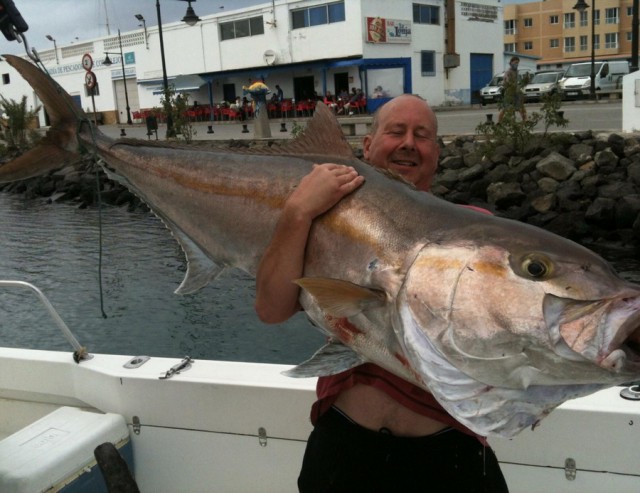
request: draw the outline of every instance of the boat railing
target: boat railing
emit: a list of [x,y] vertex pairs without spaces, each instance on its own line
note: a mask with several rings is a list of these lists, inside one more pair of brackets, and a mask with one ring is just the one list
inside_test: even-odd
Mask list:
[[27,288],[36,294],[53,320],[62,332],[64,336],[74,349],[73,357],[77,364],[82,360],[90,359],[92,357],[87,351],[78,341],[73,334],[70,329],[41,290],[34,285],[25,281],[7,280],[0,280],[0,287],[6,287],[11,288],[15,287],[22,288]]

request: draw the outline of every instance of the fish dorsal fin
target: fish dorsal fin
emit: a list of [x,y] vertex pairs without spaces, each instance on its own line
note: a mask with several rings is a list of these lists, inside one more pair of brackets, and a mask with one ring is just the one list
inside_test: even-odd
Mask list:
[[265,146],[241,148],[241,147],[234,148],[234,152],[241,154],[258,154],[277,155],[307,156],[319,159],[333,159],[340,162],[356,159],[352,148],[345,136],[337,119],[324,103],[318,102],[313,116],[308,122],[305,129],[298,137],[281,145]]
[[347,140],[337,119],[330,109],[323,102],[317,102],[314,115],[307,125],[303,133],[293,141],[286,144],[280,148],[280,153],[303,154],[336,155],[345,158],[352,158],[354,155],[352,147]]
[[368,288],[346,281],[337,279],[319,278],[302,278],[294,281],[297,284],[314,298],[322,310],[329,315],[337,317],[348,317],[356,315],[369,308],[383,306],[386,302],[386,294],[381,291]]

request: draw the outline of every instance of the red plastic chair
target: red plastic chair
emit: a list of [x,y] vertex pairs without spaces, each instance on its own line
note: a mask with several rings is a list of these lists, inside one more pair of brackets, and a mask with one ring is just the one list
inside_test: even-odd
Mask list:
[[296,104],[296,112],[300,113],[303,115],[310,116],[313,111],[315,107],[315,103],[312,101],[307,100],[305,101],[301,101]]
[[280,107],[281,115],[284,116],[289,116],[289,115],[293,110],[293,104],[291,100],[284,100],[280,103]]

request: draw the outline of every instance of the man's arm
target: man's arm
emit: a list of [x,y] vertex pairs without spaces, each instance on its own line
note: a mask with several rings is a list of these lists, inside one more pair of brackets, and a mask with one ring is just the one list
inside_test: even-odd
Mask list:
[[314,219],[334,206],[339,200],[359,187],[365,180],[351,167],[334,164],[314,165],[312,171],[301,180],[298,186],[288,197],[270,243],[265,252],[257,270],[255,310],[262,321],[268,323],[278,323],[286,320],[300,310],[298,299],[300,288],[292,282],[303,275],[305,250],[309,232]]

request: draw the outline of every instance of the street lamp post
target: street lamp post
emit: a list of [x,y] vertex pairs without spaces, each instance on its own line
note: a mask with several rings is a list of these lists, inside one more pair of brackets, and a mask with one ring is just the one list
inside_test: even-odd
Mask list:
[[[166,132],[166,138],[175,137],[175,132],[173,128],[173,119],[171,109],[171,104],[169,96],[169,90],[167,73],[165,56],[161,14],[160,1],[156,0],[156,6],[161,57],[163,80],[164,106],[165,110],[167,127]],[[195,13],[191,5],[195,0],[182,0],[188,2],[187,11],[182,21],[191,26],[195,25],[200,19]],[[144,17],[140,14],[135,14],[136,19],[144,23]]]
[[56,60],[56,64],[59,65],[59,61],[57,47],[56,40],[50,35],[46,35],[46,39],[53,42],[54,46],[55,56]]
[[166,138],[170,138],[175,137],[175,132],[173,128],[173,120],[169,95],[169,91],[165,57],[163,35],[160,4],[159,0],[156,0],[156,5],[158,25],[160,47],[162,68],[163,80],[164,104],[167,124],[166,133]]
[[638,61],[639,39],[640,22],[638,9],[640,4],[639,0],[633,0],[632,9],[632,57],[630,69],[632,73],[633,72],[638,70]]
[[[125,96],[127,117],[127,124],[131,125],[132,121],[129,102],[127,85],[124,60],[120,30],[118,30],[118,36],[120,55],[121,64],[122,72],[122,80],[123,78]],[[119,54],[117,53],[103,52],[107,55],[103,63],[106,67],[112,65],[112,63],[108,56],[110,54],[115,55]]]
[[144,18],[141,14],[135,14],[136,19],[142,23],[141,26],[143,26],[144,32],[146,49],[148,50],[149,49],[148,36],[147,31],[146,22]]
[[[591,8],[591,54],[590,92],[589,96],[591,100],[596,100],[595,77],[595,8],[596,0],[592,0],[593,4]],[[578,0],[573,9],[583,13],[589,6],[585,0]]]

